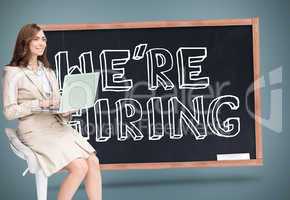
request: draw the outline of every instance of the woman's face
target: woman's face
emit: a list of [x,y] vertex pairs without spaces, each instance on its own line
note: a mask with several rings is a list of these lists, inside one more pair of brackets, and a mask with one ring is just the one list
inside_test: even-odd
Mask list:
[[43,53],[46,47],[46,44],[47,40],[42,30],[40,30],[33,38],[30,42],[29,47],[30,51],[32,56],[41,56]]

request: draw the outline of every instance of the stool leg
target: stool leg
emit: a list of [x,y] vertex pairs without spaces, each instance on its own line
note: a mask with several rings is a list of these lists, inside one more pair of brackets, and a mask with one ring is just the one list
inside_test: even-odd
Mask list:
[[47,200],[47,178],[43,172],[44,171],[40,170],[39,171],[35,173],[36,186],[37,194],[37,200]]

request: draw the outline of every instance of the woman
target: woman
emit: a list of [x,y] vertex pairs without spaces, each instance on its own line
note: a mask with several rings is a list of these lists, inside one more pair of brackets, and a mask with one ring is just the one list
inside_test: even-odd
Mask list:
[[14,51],[13,57],[9,65],[4,67],[3,92],[3,110],[5,117],[9,120],[18,119],[18,123],[17,134],[20,140],[30,148],[34,152],[41,167],[46,176],[50,176],[55,173],[64,170],[68,171],[68,174],[62,183],[57,198],[59,200],[67,200],[72,199],[75,192],[83,180],[88,198],[91,200],[101,200],[101,176],[98,158],[96,157],[94,148],[74,129],[65,123],[71,118],[71,113],[55,114],[35,111],[44,108],[56,108],[59,104],[60,95],[57,80],[54,71],[51,69],[46,56],[47,48],[47,40],[44,33],[38,25],[34,24],[28,24],[23,27],[18,34]]

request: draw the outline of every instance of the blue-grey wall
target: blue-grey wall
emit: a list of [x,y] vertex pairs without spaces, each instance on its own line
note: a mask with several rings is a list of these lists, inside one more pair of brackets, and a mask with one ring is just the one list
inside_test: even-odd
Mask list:
[[[0,45],[0,66],[7,64],[10,60],[17,32],[23,24],[34,22],[43,24],[60,23],[95,23],[131,21],[166,20],[198,19],[248,18],[258,16],[260,20],[260,31],[261,75],[265,76],[266,85],[262,90],[262,113],[264,119],[263,128],[264,166],[260,167],[187,169],[111,171],[102,172],[103,180],[103,200],[123,199],[134,200],[163,199],[172,200],[179,199],[183,200],[187,199],[204,200],[220,199],[227,200],[233,199],[238,200],[248,199],[263,200],[290,200],[290,157],[288,153],[290,149],[289,144],[290,139],[289,128],[289,91],[287,87],[289,83],[290,39],[290,0],[271,1],[267,0],[221,0],[217,1],[209,0],[120,0],[70,1],[52,0],[48,1],[32,0],[19,1],[15,0],[0,0],[0,24],[1,30]],[[7,122],[1,114],[0,155],[0,199],[10,200],[29,199],[35,199],[35,188],[33,176],[22,177],[21,172],[26,166],[24,162],[16,157],[8,148],[7,139],[4,134],[4,127],[16,127],[16,122]],[[55,199],[58,188],[64,174],[52,176],[49,180],[49,199]],[[275,74],[278,84],[269,87],[269,73],[278,68]],[[274,90],[279,92],[283,91],[283,101],[279,100],[278,95],[271,99],[271,95]],[[80,188],[75,199],[86,199],[84,189]],[[283,82],[279,81],[279,74],[282,70]],[[279,114],[273,116],[274,111]],[[283,108],[283,112],[278,109]]]

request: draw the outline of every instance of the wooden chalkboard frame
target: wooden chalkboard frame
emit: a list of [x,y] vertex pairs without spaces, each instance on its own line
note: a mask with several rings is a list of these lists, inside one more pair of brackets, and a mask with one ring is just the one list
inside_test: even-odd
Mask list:
[[166,21],[158,21],[136,22],[110,23],[88,24],[43,24],[39,26],[45,31],[59,31],[82,30],[112,29],[127,29],[150,28],[173,27],[191,27],[214,26],[231,26],[250,25],[252,26],[253,46],[254,84],[255,92],[254,91],[255,109],[255,115],[256,159],[246,160],[241,160],[203,161],[181,162],[144,163],[109,164],[101,164],[101,170],[117,170],[140,169],[151,169],[174,168],[193,168],[214,167],[247,166],[259,166],[263,165],[262,139],[261,126],[258,119],[261,115],[261,107],[260,84],[259,80],[260,74],[259,29],[259,17],[254,18],[238,19],[201,20]]

